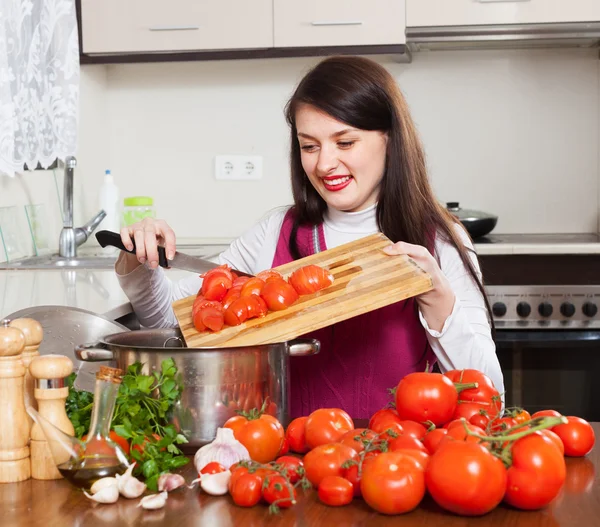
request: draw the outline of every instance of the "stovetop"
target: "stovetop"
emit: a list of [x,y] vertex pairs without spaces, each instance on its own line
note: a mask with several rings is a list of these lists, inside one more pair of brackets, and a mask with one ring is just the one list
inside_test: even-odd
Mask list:
[[591,244],[600,243],[600,234],[595,233],[555,234],[496,234],[492,233],[488,235],[474,239],[474,244],[568,244]]

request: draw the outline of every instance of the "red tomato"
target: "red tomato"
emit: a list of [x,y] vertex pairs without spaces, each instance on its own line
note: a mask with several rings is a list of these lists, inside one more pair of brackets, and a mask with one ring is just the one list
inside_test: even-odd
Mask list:
[[565,480],[566,474],[566,468],[564,458],[550,439],[542,434],[536,432],[518,440],[513,444],[511,452],[512,465],[508,470],[508,478],[504,500],[509,504],[517,508],[527,510],[534,510],[543,507],[552,501],[558,494]]
[[236,326],[242,324],[248,317],[248,304],[247,297],[241,297],[241,296],[232,302],[227,309],[224,314],[224,320],[226,324],[232,326]]
[[[374,431],[367,429],[363,428],[359,428],[346,432],[338,441],[351,447],[358,453],[362,452],[365,447],[363,441],[367,441],[373,439],[377,435]],[[358,436],[358,440],[356,439]]]
[[491,427],[490,429],[492,433],[498,433],[503,432],[517,425],[517,423],[515,419],[511,417],[504,417],[500,418],[497,418],[491,421]]
[[457,404],[458,394],[451,380],[447,377],[438,373],[431,373],[417,372],[406,375],[399,383],[396,390],[396,409],[400,418],[421,422],[431,421],[437,426],[441,426],[452,418]]
[[303,416],[304,417],[299,417],[291,421],[286,431],[286,437],[288,441],[290,450],[299,453],[306,453],[311,449],[306,445],[305,436],[305,424],[308,418],[309,417]]
[[550,439],[555,445],[561,453],[561,455],[564,455],[564,445],[562,441],[558,435],[556,433],[549,429],[544,429],[539,431],[542,435],[544,435]]
[[244,507],[251,507],[257,504],[262,499],[262,491],[263,481],[260,475],[248,473],[246,468],[246,472],[240,472],[234,480],[233,474],[230,483],[230,493],[235,504]]
[[251,295],[246,298],[248,313],[248,318],[259,318],[264,316],[268,313],[268,309],[266,304],[264,300],[260,296],[256,295]]
[[402,428],[404,435],[409,435],[418,439],[423,440],[429,430],[423,425],[415,421],[407,420],[403,420],[399,423]]
[[564,444],[564,455],[574,457],[581,457],[587,455],[593,448],[595,441],[595,436],[594,431],[590,424],[585,420],[575,416],[567,416],[568,423],[553,427],[552,431],[558,435]]
[[311,294],[328,287],[333,283],[333,276],[329,271],[316,265],[308,265],[298,269],[291,274],[289,278],[289,282],[299,295],[306,295]]
[[267,280],[272,279],[279,279],[284,280],[282,275],[279,272],[272,269],[268,269],[270,270],[266,270],[259,272],[256,276],[256,277],[261,279],[266,282]]
[[421,450],[407,448],[402,449],[394,450],[394,452],[400,452],[413,458],[419,463],[425,471],[427,467],[429,462],[430,457],[429,453]]
[[[480,426],[477,422],[481,422],[485,421],[487,427],[487,422],[489,422],[491,413],[493,412],[492,407],[489,403],[471,402],[467,402],[459,400],[452,419],[458,419],[463,418],[470,422],[473,417],[477,421],[472,424],[476,424]],[[497,416],[497,413],[493,414]]]
[[356,497],[361,497],[360,482],[362,476],[362,472],[367,464],[372,462],[375,457],[380,453],[372,451],[367,453],[366,453],[362,461],[362,467],[360,476],[359,474],[359,464],[357,463],[353,464],[347,468],[343,469],[343,477],[349,481],[350,481],[353,487],[353,495]]
[[303,460],[304,464],[306,478],[317,488],[325,476],[339,476],[343,477],[345,470],[342,466],[346,461],[353,459],[358,460],[358,455],[355,450],[348,446],[340,443],[333,443],[318,446],[306,454]]
[[240,297],[241,286],[235,286],[228,290],[225,296],[222,301],[222,305],[223,311],[226,311],[232,303]]
[[388,440],[388,447],[389,451],[394,451],[408,449],[412,449],[420,451],[428,454],[428,451],[424,444],[419,440],[411,436],[403,435],[393,439]]
[[532,418],[542,417],[546,416],[551,417],[560,417],[562,416],[559,412],[549,409],[551,410],[544,410],[536,412],[532,415]]
[[490,404],[493,411],[489,412],[491,417],[495,417],[501,411],[501,399],[499,393],[488,376],[478,370],[472,369],[464,369],[462,370],[452,370],[443,374],[453,382],[460,384],[477,383],[477,387],[464,389],[458,388],[460,400],[470,402],[481,402]]
[[408,512],[416,508],[423,498],[426,490],[424,472],[423,467],[413,457],[400,452],[387,452],[376,456],[372,462],[364,467],[360,485],[362,496],[366,503],[378,512],[385,514],[400,514]]
[[288,477],[291,483],[293,484],[300,480],[304,472],[304,465],[301,459],[297,457],[293,456],[281,456],[276,459],[275,463],[281,465],[286,471]]
[[368,428],[379,434],[381,434],[391,429],[399,435],[404,434],[404,429],[402,425],[402,421],[395,409],[380,409],[371,418],[369,422]]
[[299,295],[291,285],[284,280],[270,279],[265,284],[262,290],[261,295],[270,310],[275,311],[286,309],[294,303],[298,299]]
[[250,280],[250,277],[246,276],[238,276],[240,277],[236,277],[233,282],[232,287],[240,287],[248,281]]
[[192,318],[195,318],[198,312],[202,309],[206,307],[211,307],[222,310],[222,305],[220,302],[212,300],[208,300],[201,295],[196,297],[192,306]]
[[469,418],[469,423],[479,427],[484,430],[487,430],[487,427],[490,421],[490,417],[486,414],[482,413],[478,413],[471,416],[470,420]]
[[424,445],[427,449],[432,456],[437,450],[441,441],[445,436],[447,434],[448,430],[444,428],[437,428],[429,432],[428,432],[423,441]]
[[[92,453],[97,455],[110,454],[114,451],[112,449],[103,439],[98,438],[90,442],[88,448]],[[130,446],[128,440],[120,436],[112,429],[109,434],[109,439],[111,440],[119,446],[128,457],[130,453]],[[82,437],[82,441],[87,441],[87,434]],[[144,451],[136,448],[141,453]]]
[[342,506],[351,503],[354,494],[353,491],[353,486],[351,482],[339,476],[327,476],[320,482],[318,489],[318,496],[321,502],[330,506]]
[[261,292],[265,284],[264,280],[257,277],[253,277],[244,283],[241,289],[241,296],[260,295]]
[[278,456],[282,456],[288,453],[289,451],[289,443],[286,436],[284,436],[284,438],[280,452],[279,451]]
[[286,482],[285,478],[279,475],[273,475],[266,478],[265,483],[266,486],[263,487],[263,497],[267,503],[271,504],[277,501],[276,505],[281,508],[288,508],[296,503],[296,492],[294,487],[290,483]]
[[195,328],[202,332],[201,328],[209,329],[214,332],[221,330],[224,324],[224,315],[221,309],[208,306],[200,309],[193,320]]
[[203,279],[201,290],[202,294],[206,296],[207,291],[208,291],[214,287],[225,287],[225,292],[232,287],[234,278],[228,266],[225,264],[200,275]]
[[280,452],[284,437],[284,429],[277,419],[270,415],[266,414],[262,414],[258,419],[249,419],[241,415],[231,417],[223,426],[232,429],[236,439],[246,447],[250,455],[251,459],[260,463],[267,463],[274,460]]
[[224,472],[226,469],[223,465],[217,462],[211,462],[207,464],[201,469],[199,474],[214,474]]
[[312,449],[320,445],[337,442],[347,432],[354,429],[354,425],[352,419],[344,410],[338,409],[325,408],[316,410],[309,415],[305,425],[305,438],[307,446]]
[[430,459],[425,475],[427,489],[438,505],[447,510],[465,516],[483,515],[495,508],[503,498],[506,487],[507,476],[505,467],[501,461],[480,444],[454,441],[440,447]]
[[483,436],[486,432],[482,429],[463,420],[455,420],[447,427],[448,433],[439,441],[438,449],[448,442],[459,441],[471,443],[477,443],[480,441],[477,437],[467,434],[465,427],[470,431]]

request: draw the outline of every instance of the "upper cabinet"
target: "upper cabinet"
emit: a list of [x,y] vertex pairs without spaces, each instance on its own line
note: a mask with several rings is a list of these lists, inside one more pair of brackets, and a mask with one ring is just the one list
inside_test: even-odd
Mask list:
[[406,43],[405,28],[405,0],[306,0],[302,2],[292,2],[288,0],[274,0],[274,47],[279,48],[327,46],[352,46],[402,44]]
[[82,52],[86,54],[133,54],[137,53],[270,48],[273,46],[273,0],[141,0],[81,0],[82,38]]
[[406,0],[406,27],[466,26],[481,25],[539,24],[550,23],[581,22],[595,22],[600,21],[600,0]]

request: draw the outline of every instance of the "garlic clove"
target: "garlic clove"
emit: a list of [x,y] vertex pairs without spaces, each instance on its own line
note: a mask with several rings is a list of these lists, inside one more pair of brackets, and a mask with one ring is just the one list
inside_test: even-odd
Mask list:
[[223,472],[212,474],[203,474],[200,480],[200,485],[203,490],[210,495],[217,496],[225,495],[228,491],[228,486],[231,476],[231,472],[227,470]]
[[116,478],[112,477],[105,477],[98,480],[92,485],[90,490],[92,495],[95,494],[104,488],[117,484]]
[[140,497],[146,489],[146,484],[140,481],[132,475],[132,471],[136,463],[132,463],[124,474],[115,476],[119,493],[126,498],[132,499]]
[[116,503],[119,497],[119,492],[118,488],[116,484],[109,486],[105,487],[95,493],[96,494],[91,495],[84,491],[85,496],[90,499],[98,503]]
[[163,491],[160,493],[146,496],[139,501],[138,507],[142,506],[141,507],[147,510],[154,510],[162,508],[165,504],[167,500],[168,495],[167,491]]
[[185,480],[180,474],[175,474],[165,473],[160,476],[157,483],[159,491],[165,491],[169,492],[178,488],[185,485]]

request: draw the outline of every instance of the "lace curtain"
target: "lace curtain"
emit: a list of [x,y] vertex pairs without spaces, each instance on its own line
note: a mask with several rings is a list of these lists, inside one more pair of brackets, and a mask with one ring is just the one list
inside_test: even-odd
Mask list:
[[0,173],[12,176],[17,172],[23,172],[25,164],[30,169],[37,168],[38,162],[45,169],[58,158],[62,159],[75,153],[77,136],[79,88],[79,52],[77,26],[74,0],[0,0]]

